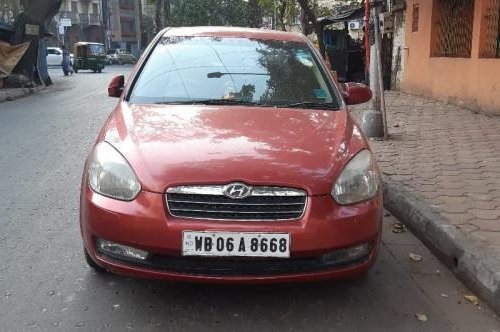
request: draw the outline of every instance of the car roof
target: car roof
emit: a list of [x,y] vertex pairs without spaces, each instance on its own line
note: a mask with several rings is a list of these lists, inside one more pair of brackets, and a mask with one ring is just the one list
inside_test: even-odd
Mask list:
[[307,39],[303,34],[297,33],[261,29],[232,27],[216,27],[210,26],[208,27],[191,27],[169,28],[163,30],[163,36],[199,36],[244,38],[266,40],[288,41],[291,42],[307,43]]
[[103,46],[105,45],[101,43],[91,42],[78,42],[74,44],[76,45],[74,46],[79,45],[77,46],[92,45],[98,45]]

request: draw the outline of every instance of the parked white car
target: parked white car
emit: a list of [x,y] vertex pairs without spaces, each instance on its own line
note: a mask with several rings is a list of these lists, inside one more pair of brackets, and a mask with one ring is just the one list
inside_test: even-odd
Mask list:
[[[62,61],[63,57],[63,52],[61,48],[55,47],[47,47],[47,64],[49,67],[54,66],[61,66]],[[71,62],[72,65],[73,63],[73,54],[70,54]]]

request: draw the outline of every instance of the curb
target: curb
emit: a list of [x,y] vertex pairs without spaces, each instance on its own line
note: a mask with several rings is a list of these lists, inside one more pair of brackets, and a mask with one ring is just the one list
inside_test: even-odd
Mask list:
[[435,210],[416,195],[405,190],[403,183],[385,178],[384,183],[384,207],[405,224],[420,240],[426,244],[437,257],[458,276],[461,281],[487,303],[496,314],[500,316],[500,264],[499,255],[492,249],[487,247],[478,240],[466,236]]
[[[45,89],[45,86],[38,86],[40,87],[28,88],[6,89],[3,92],[0,88],[0,103],[2,103],[16,100],[30,95],[35,94]],[[4,92],[6,93],[1,93]]]

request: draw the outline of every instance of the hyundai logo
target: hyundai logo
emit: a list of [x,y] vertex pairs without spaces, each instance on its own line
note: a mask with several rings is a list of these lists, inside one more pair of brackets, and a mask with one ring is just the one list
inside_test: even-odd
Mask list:
[[242,199],[247,197],[251,194],[252,190],[252,188],[242,183],[233,183],[226,186],[223,192],[225,196],[230,198],[233,199]]

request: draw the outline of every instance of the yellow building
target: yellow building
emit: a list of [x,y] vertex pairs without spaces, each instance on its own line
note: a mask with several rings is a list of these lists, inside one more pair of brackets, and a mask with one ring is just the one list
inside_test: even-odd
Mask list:
[[405,46],[403,54],[404,72],[401,87],[403,91],[424,95],[486,113],[500,114],[500,0],[407,0]]

